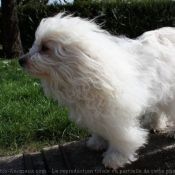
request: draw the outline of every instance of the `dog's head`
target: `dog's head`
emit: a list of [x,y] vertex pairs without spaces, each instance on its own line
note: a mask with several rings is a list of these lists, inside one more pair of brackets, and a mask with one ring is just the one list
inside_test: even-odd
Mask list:
[[[93,42],[92,44],[93,33],[104,33],[96,24],[91,21],[89,21],[76,17],[68,16],[64,16],[63,12],[53,17],[47,18],[42,20],[35,34],[35,41],[32,47],[28,53],[22,56],[19,60],[20,65],[30,74],[35,77],[43,79],[52,78],[57,74],[57,80],[58,82],[58,77],[63,78],[66,76],[71,76],[75,74],[76,70],[84,67],[84,62],[88,62],[88,59],[94,58],[93,54],[97,51],[89,51],[89,48],[92,48]],[[74,72],[70,71],[74,70]]]
[[[106,46],[110,47],[108,43],[111,37],[107,32],[103,30],[96,24],[92,21],[90,21],[76,17],[66,16],[62,13],[53,17],[47,18],[42,20],[36,32],[35,37],[35,41],[32,47],[28,53],[22,56],[19,60],[20,65],[31,75],[35,77],[39,78],[44,82],[44,86],[43,86],[45,90],[50,89],[49,91],[53,91],[56,89],[57,92],[65,92],[66,96],[72,96],[68,93],[69,91],[73,92],[77,91],[77,95],[81,94],[80,92],[88,89],[93,86],[100,89],[110,88],[108,84],[104,81],[108,81],[110,76],[111,76],[110,71],[106,71],[105,66],[104,59],[108,60],[114,56],[108,57],[107,58],[107,54],[112,52],[106,52]],[[105,70],[109,75],[105,76]],[[103,86],[99,84],[103,84]]]

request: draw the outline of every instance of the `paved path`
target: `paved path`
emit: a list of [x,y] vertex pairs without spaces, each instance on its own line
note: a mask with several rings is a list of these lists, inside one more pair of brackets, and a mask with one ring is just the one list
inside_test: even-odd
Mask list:
[[139,154],[139,159],[135,162],[130,165],[128,165],[124,168],[114,171],[107,169],[101,164],[103,151],[93,151],[89,150],[86,146],[86,140],[74,142],[67,143],[63,145],[58,145],[46,148],[44,148],[41,152],[26,154],[22,154],[13,156],[5,157],[0,157],[0,175],[7,175],[11,174],[18,175],[27,175],[31,174],[38,175],[53,175],[74,174],[76,175],[81,174],[85,175],[90,174],[124,174],[128,175],[135,174],[148,174],[146,175],[155,174],[161,175],[170,174],[175,174],[175,140],[167,137],[163,134],[150,134],[149,144],[144,148],[140,149]]

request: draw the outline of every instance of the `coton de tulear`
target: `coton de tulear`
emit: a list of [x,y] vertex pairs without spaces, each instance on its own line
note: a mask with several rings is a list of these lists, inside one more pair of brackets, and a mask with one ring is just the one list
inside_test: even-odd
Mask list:
[[63,12],[53,17],[47,18],[42,20],[36,32],[36,39],[30,51],[19,59],[20,64],[30,75],[41,79],[42,85],[47,96],[51,96],[59,102],[59,105],[64,105],[68,106],[70,118],[80,125],[87,128],[93,133],[87,144],[88,147],[95,150],[108,149],[104,154],[103,164],[107,167],[116,169],[137,159],[137,150],[144,145],[147,141],[148,130],[143,128],[140,122],[144,115],[150,119],[148,123],[155,128],[160,128],[160,123],[163,127],[161,120],[164,120],[163,115],[166,115],[171,125],[168,130],[169,135],[174,136],[175,132],[175,126],[172,125],[175,123],[175,29],[167,27],[152,31],[147,32],[135,40],[133,40],[123,37],[116,37],[111,35],[100,27],[92,20],[91,21],[77,17],[65,16]]

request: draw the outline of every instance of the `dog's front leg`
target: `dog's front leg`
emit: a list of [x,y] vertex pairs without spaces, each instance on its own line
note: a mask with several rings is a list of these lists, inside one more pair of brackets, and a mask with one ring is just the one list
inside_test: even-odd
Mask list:
[[126,164],[130,163],[133,161],[137,160],[137,155],[136,151],[146,143],[147,137],[148,132],[138,126],[126,126],[126,122],[125,125],[123,122],[123,127],[119,128],[117,126],[115,127],[108,128],[108,137],[109,147],[107,151],[104,154],[103,164],[107,167],[115,169],[122,167]]
[[108,141],[107,141],[102,137],[97,134],[92,134],[92,137],[88,140],[87,145],[90,149],[95,150],[100,150],[107,149],[108,145]]

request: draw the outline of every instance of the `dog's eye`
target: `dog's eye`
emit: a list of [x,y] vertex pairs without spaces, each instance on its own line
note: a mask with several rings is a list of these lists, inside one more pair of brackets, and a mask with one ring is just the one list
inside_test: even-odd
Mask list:
[[41,49],[43,52],[47,52],[45,51],[49,50],[49,48],[43,45]]

